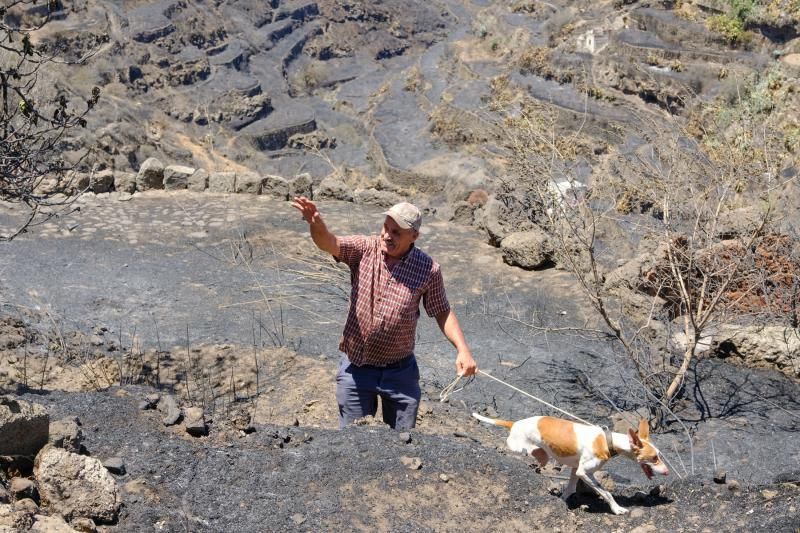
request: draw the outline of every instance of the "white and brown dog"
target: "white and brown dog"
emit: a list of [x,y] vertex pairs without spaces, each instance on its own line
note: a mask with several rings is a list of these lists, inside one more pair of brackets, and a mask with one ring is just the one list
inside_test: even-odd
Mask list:
[[571,468],[570,480],[562,493],[562,499],[566,499],[576,491],[577,480],[581,479],[609,504],[613,513],[617,515],[627,513],[626,509],[617,504],[610,492],[603,489],[592,474],[617,453],[638,462],[646,476],[651,479],[654,472],[668,476],[669,470],[661,459],[660,452],[649,440],[649,427],[645,420],[640,421],[638,433],[630,428],[627,435],[603,430],[599,427],[586,425],[548,416],[537,416],[513,422],[488,418],[473,412],[475,418],[487,423],[506,427],[511,430],[506,444],[513,451],[533,455],[542,467],[550,458]]

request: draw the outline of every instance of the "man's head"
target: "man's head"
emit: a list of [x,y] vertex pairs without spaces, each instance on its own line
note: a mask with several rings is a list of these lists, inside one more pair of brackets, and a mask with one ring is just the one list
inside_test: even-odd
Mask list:
[[389,256],[399,258],[406,254],[419,235],[419,229],[423,218],[418,208],[406,201],[395,205],[385,212],[386,216],[381,233],[382,250]]

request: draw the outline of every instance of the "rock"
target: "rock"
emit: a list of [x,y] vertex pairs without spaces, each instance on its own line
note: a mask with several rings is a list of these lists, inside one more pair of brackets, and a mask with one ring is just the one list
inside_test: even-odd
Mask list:
[[717,469],[714,474],[713,481],[718,484],[725,484],[727,479],[727,473],[726,471],[721,469]]
[[422,468],[422,460],[418,457],[401,456],[400,461],[409,469],[414,470],[418,470]]
[[207,427],[204,415],[203,409],[199,407],[190,407],[184,409],[184,423],[186,431],[191,435],[197,437],[207,435]]
[[91,519],[79,517],[80,518],[73,519],[70,523],[71,527],[75,530],[85,533],[96,533],[97,529],[95,523]]
[[778,492],[774,490],[766,489],[764,489],[760,491],[760,493],[763,498],[768,501],[774,499],[778,494]]
[[136,177],[136,190],[140,191],[144,191],[152,189],[164,189],[164,166],[162,162],[156,158],[150,157],[143,162]]
[[595,471],[595,477],[602,487],[606,490],[610,492],[614,492],[618,489],[616,483],[614,480],[607,472],[603,471]]
[[237,176],[235,172],[213,172],[209,174],[208,181],[208,192],[226,193],[230,193],[234,192],[236,185],[236,180]]
[[33,514],[39,511],[39,506],[33,499],[27,498],[19,500],[15,503],[14,508]]
[[9,486],[9,490],[14,500],[20,500],[25,498],[29,498],[35,501],[37,498],[36,484],[32,480],[22,477],[13,477]]
[[408,432],[403,432],[399,433],[399,438],[402,443],[406,443],[407,444],[411,442],[412,440],[411,434]]
[[158,409],[163,415],[162,421],[165,426],[169,426],[177,424],[181,417],[182,416],[181,411],[172,395],[165,394],[160,397],[158,404]]
[[51,423],[49,429],[50,433],[48,442],[54,446],[75,453],[80,453],[83,438],[83,434],[80,425],[80,420],[76,417],[69,417]]
[[34,522],[29,532],[42,533],[75,533],[76,530],[72,527],[60,516],[49,516],[38,514],[34,516]]
[[117,171],[114,174],[114,189],[117,191],[131,194],[136,191],[136,181],[137,175],[133,173]]
[[[0,504],[0,532],[4,532],[12,533],[28,531],[33,523],[33,515],[36,511],[30,511],[21,507],[19,501],[15,506]],[[31,501],[35,507],[37,506]]]
[[11,496],[8,491],[3,485],[4,484],[0,483],[0,505],[7,504],[11,501]]
[[89,186],[92,191],[96,193],[103,193],[110,192],[115,187],[115,179],[113,171],[110,169],[105,169],[91,174]]
[[313,181],[310,174],[306,173],[296,175],[293,179],[288,181],[289,193],[290,198],[297,196],[304,196],[308,198],[313,198]]
[[164,190],[180,190],[189,188],[188,187],[189,178],[197,171],[194,168],[180,165],[170,165],[164,168],[163,177]]
[[73,171],[66,174],[66,181],[67,189],[77,192],[83,192],[88,190],[90,186],[91,177],[88,173]]
[[644,408],[633,411],[625,411],[612,413],[609,417],[612,423],[611,430],[614,432],[626,434],[629,428],[637,429],[638,425],[638,421],[640,420],[649,418],[649,412]]
[[209,184],[209,173],[204,169],[197,169],[192,175],[188,177],[187,182],[187,189],[191,191],[200,192],[204,191],[208,188]]
[[544,268],[552,264],[553,248],[546,233],[538,229],[533,229],[527,231],[512,233],[502,239],[501,246],[504,261],[508,264],[528,270]]
[[443,473],[439,475],[439,479],[444,483],[448,483],[449,482],[449,478],[445,473],[444,475]]
[[262,186],[264,179],[262,176],[253,172],[244,172],[236,175],[234,188],[234,192],[257,195],[261,194],[262,190]]
[[143,400],[138,403],[138,408],[141,410],[146,410],[155,409],[159,401],[160,397],[158,394],[147,394]]
[[474,215],[475,207],[464,200],[454,203],[452,216],[450,217],[450,221],[463,226],[471,226],[474,222]]
[[303,515],[299,513],[295,513],[290,517],[293,523],[298,526],[302,524],[306,521],[306,519]]
[[111,457],[103,461],[103,465],[110,473],[117,475],[126,475],[126,469],[124,461],[119,457]]
[[727,486],[730,491],[739,491],[741,488],[740,483],[736,480],[732,479],[727,481]]
[[495,197],[490,197],[484,206],[475,213],[476,224],[487,232],[489,243],[495,246],[499,246],[503,239],[515,230],[517,231],[529,229],[528,227],[520,227],[521,224],[508,222],[513,218],[511,214],[504,204]]
[[109,522],[116,519],[120,504],[116,482],[98,459],[72,453],[49,445],[37,455],[34,466],[34,473],[38,483],[42,503],[68,520],[80,517],[90,518],[105,522]]
[[484,206],[489,200],[489,196],[487,192],[483,189],[478,189],[471,191],[466,200],[466,203],[473,208],[478,207]]
[[0,455],[10,455],[35,456],[40,449],[47,444],[49,425],[49,416],[44,407],[38,404],[31,403],[8,396],[2,396],[0,400]]
[[316,192],[315,199],[334,199],[351,202],[354,200],[353,192],[349,188],[342,180],[334,176],[328,176],[321,181]]
[[290,195],[289,190],[289,182],[281,176],[267,175],[263,178],[261,194],[284,200],[288,200]]
[[715,336],[712,348],[714,355],[720,358],[728,358],[732,362],[737,362],[749,367],[774,368],[788,376],[795,378],[800,378],[800,366],[795,362],[800,351],[800,338],[793,329],[780,326],[768,326],[764,327],[727,325],[721,327],[719,331]]
[[388,208],[403,201],[403,198],[397,193],[390,191],[371,188],[371,189],[357,191],[355,196],[356,200],[359,204],[365,204]]

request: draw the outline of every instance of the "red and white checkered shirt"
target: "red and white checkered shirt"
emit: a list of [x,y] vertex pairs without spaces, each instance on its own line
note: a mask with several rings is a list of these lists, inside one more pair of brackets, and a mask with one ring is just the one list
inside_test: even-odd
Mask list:
[[338,238],[340,253],[336,259],[350,267],[352,288],[347,320],[339,347],[356,366],[368,365],[383,366],[393,363],[413,354],[417,321],[420,315],[419,304],[421,299],[429,316],[435,316],[450,309],[439,264],[426,254],[414,246],[390,271],[385,263],[379,236],[348,236]]

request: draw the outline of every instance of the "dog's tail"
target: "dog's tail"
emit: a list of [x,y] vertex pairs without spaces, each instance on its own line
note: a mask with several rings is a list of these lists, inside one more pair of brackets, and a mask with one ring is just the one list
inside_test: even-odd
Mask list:
[[472,413],[473,417],[483,422],[494,425],[502,426],[510,429],[514,423],[510,421],[505,420],[493,419],[483,416],[477,413]]

